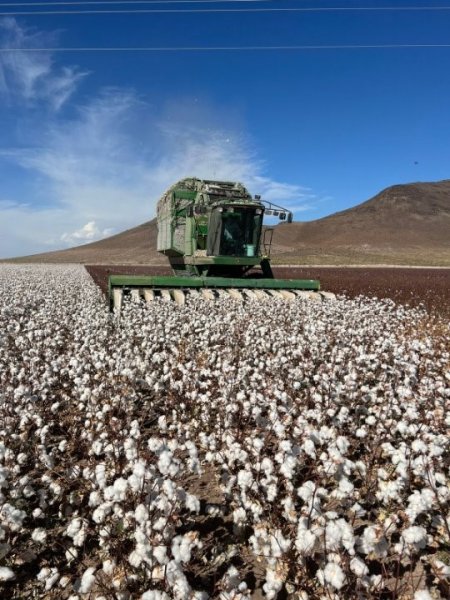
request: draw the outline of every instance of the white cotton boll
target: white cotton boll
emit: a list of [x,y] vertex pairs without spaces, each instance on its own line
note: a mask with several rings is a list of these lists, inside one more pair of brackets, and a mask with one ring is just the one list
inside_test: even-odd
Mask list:
[[192,550],[197,543],[197,532],[189,532],[182,536],[179,535],[173,538],[171,548],[172,554],[176,562],[182,562],[186,563],[190,561],[191,555]]
[[88,593],[91,589],[94,584],[95,580],[95,567],[90,567],[85,570],[82,576],[80,581],[76,587],[76,589],[79,593],[84,594]]
[[45,590],[48,591],[52,589],[52,588],[58,580],[60,576],[57,568],[43,568],[37,575],[37,579],[41,581],[45,581]]
[[273,463],[271,459],[267,457],[265,457],[261,462],[261,469],[265,474],[267,476],[271,475],[274,471],[274,467]]
[[160,531],[164,530],[168,522],[168,518],[166,517],[159,517],[152,523],[154,531]]
[[15,578],[15,574],[14,573],[10,568],[6,567],[0,567],[0,581],[6,581],[11,580]]
[[75,546],[82,546],[84,542],[87,533],[86,529],[86,522],[82,519],[76,516],[69,524],[66,530],[66,535],[72,538]]
[[240,470],[237,477],[238,485],[243,489],[245,489],[251,486],[253,482],[253,476],[251,472],[246,470]]
[[180,600],[188,600],[191,596],[191,588],[186,577],[177,562],[174,560],[169,562],[166,568],[166,579],[168,584],[172,591],[174,597]]
[[316,458],[316,452],[315,445],[312,439],[308,438],[303,442],[302,447],[305,453],[306,454],[312,458]]
[[112,575],[116,566],[116,564],[114,560],[108,559],[102,562],[102,569],[104,573],[108,575]]
[[25,453],[19,453],[17,456],[17,462],[18,464],[23,465],[27,462],[28,458],[27,454]]
[[367,566],[364,562],[363,560],[358,557],[355,557],[351,559],[350,564],[350,568],[353,573],[358,577],[361,578],[369,574],[369,570]]
[[119,477],[119,478],[115,480],[113,485],[114,491],[114,500],[117,502],[125,500],[128,486],[128,481],[123,478]]
[[98,491],[94,491],[90,493],[89,497],[89,501],[88,503],[90,507],[94,507],[97,506],[102,503],[102,494]]
[[338,590],[342,588],[346,580],[345,575],[341,567],[337,564],[333,562],[328,562],[324,569],[318,569],[317,576],[321,584],[324,585],[329,584]]
[[336,440],[336,445],[342,455],[346,454],[347,451],[350,445],[349,440],[345,437],[343,436],[339,436]]
[[339,549],[341,545],[341,530],[339,525],[334,522],[329,522],[326,527],[325,532],[325,541],[327,550],[331,551],[335,551]]
[[357,502],[355,503],[354,503],[350,509],[354,514],[355,512],[355,516],[360,517],[364,517],[367,513],[366,509],[365,509]]
[[417,550],[424,548],[427,544],[427,533],[424,527],[418,526],[411,526],[403,531],[401,535],[404,541],[408,544],[414,546]]
[[132,438],[128,438],[124,441],[124,445],[125,455],[128,460],[131,461],[137,458],[138,453],[137,452],[137,446],[135,440]]
[[337,489],[333,491],[332,496],[339,498],[345,498],[351,495],[354,489],[354,485],[345,477],[340,477],[339,484]]
[[171,477],[175,477],[179,470],[179,461],[173,457],[173,453],[168,450],[163,450],[160,454],[157,465],[159,470],[162,475],[167,475]]
[[35,529],[34,529],[31,536],[34,542],[41,543],[41,544],[45,543],[47,536],[47,535],[46,531],[42,528],[37,528]]
[[295,543],[296,548],[301,555],[308,556],[314,554],[317,541],[317,539],[313,532],[309,530],[299,528],[298,531]]
[[247,514],[244,508],[240,507],[236,509],[235,509],[232,514],[233,522],[237,524],[243,524],[248,520],[247,515]]
[[194,495],[192,494],[186,493],[185,504],[186,508],[192,512],[199,513],[200,511],[200,502],[198,498]]
[[111,512],[113,506],[112,502],[103,502],[93,511],[92,516],[93,521],[99,524],[103,523],[105,519]]
[[106,487],[106,468],[104,464],[97,464],[95,468],[95,476],[98,486],[102,489]]
[[67,563],[69,564],[78,557],[78,549],[73,546],[66,550],[65,555]]
[[26,513],[21,510],[16,508],[9,503],[5,503],[0,511],[0,516],[5,524],[12,531],[18,531],[22,526],[23,521],[26,517]]
[[290,480],[293,476],[296,468],[298,464],[298,461],[296,457],[292,455],[287,455],[289,456],[285,456],[284,460],[281,465],[280,472],[286,479]]
[[412,450],[416,453],[426,454],[428,449],[427,445],[420,439],[417,439],[412,442],[411,446]]
[[253,447],[256,451],[259,454],[262,449],[264,446],[264,440],[260,438],[256,437],[254,437],[251,441],[251,443]]
[[149,514],[148,509],[145,505],[141,504],[139,504],[136,508],[134,513],[135,519],[138,523],[142,525],[143,524],[149,519]]
[[284,583],[285,579],[284,569],[278,569],[266,568],[265,581],[263,585],[263,589],[265,596],[269,600],[273,600],[278,594]]
[[414,600],[433,600],[433,598],[426,588],[421,590],[419,590],[414,593]]
[[170,598],[168,594],[164,592],[157,590],[149,590],[145,592],[141,595],[141,600],[169,600]]
[[33,510],[32,514],[33,518],[37,519],[43,517],[44,514],[41,508],[37,508]]
[[222,588],[229,592],[238,587],[240,582],[239,572],[235,566],[231,566],[224,575],[222,579]]
[[298,495],[306,502],[312,498],[316,490],[316,484],[312,481],[306,481],[297,491]]
[[283,505],[283,515],[286,520],[291,523],[297,523],[297,513],[294,502],[292,497],[288,496],[282,500],[281,504]]
[[128,557],[128,561],[130,565],[136,568],[139,568],[144,559],[143,554],[139,548],[137,548],[130,553]]
[[440,560],[438,559],[434,559],[432,565],[433,563],[433,569],[439,576],[440,577],[450,578],[450,566],[449,566]]
[[154,453],[158,453],[158,452],[163,445],[165,443],[159,438],[152,437],[148,440],[147,445],[150,451]]
[[153,555],[160,565],[164,565],[168,563],[169,561],[167,554],[167,547],[163,545],[160,545],[153,547]]
[[367,526],[358,541],[358,546],[361,552],[365,554],[373,553],[379,557],[384,557],[387,555],[388,543],[384,535],[384,530],[379,526],[374,525],[370,526]]

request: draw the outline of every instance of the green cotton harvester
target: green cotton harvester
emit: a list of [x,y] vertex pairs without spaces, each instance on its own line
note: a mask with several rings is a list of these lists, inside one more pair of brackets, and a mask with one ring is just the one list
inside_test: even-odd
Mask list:
[[292,215],[290,211],[263,200],[258,196],[253,197],[241,183],[235,182],[202,180],[195,178],[186,178],[171,186],[160,199],[157,206],[157,223],[158,229],[157,250],[167,256],[173,271],[174,276],[142,276],[112,275],[109,279],[109,295],[111,308],[120,309],[125,294],[130,294],[135,301],[143,299],[150,302],[159,298],[183,305],[187,296],[200,296],[209,301],[223,295],[241,300],[273,297],[293,301],[296,297],[321,299],[332,298],[333,294],[321,292],[319,281],[307,279],[275,279],[270,264],[270,251],[273,229],[263,227],[263,216],[271,216],[288,223],[292,223]]

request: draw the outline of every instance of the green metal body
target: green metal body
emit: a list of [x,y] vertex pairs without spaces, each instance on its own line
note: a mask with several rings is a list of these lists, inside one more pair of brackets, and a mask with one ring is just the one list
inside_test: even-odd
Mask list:
[[266,207],[258,197],[253,198],[243,185],[237,182],[212,181],[188,178],[175,183],[160,199],[157,206],[158,235],[157,250],[167,256],[175,274],[191,276],[214,276],[243,277],[248,270],[260,265],[266,277],[271,277],[270,266],[265,256],[261,254],[260,245],[263,218]]
[[[157,250],[167,256],[175,277],[114,275],[109,277],[109,298],[112,303],[112,290],[119,288],[126,290],[141,288],[152,288],[156,290],[200,288],[248,288],[274,290],[320,290],[320,283],[315,280],[280,280],[274,279],[268,254],[261,246],[261,236],[264,213],[276,216],[281,220],[292,221],[292,212],[260,200],[259,196],[252,197],[246,188],[238,182],[214,181],[186,178],[171,186],[157,204],[157,221],[158,227]],[[256,267],[260,267],[261,277],[251,276]]]

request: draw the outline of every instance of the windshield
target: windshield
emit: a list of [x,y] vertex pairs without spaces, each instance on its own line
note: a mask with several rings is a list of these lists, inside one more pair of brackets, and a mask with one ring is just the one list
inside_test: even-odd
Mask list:
[[224,255],[247,256],[254,256],[257,252],[257,246],[259,242],[259,237],[261,225],[261,215],[256,215],[254,210],[227,210],[222,213],[222,223],[219,254]]

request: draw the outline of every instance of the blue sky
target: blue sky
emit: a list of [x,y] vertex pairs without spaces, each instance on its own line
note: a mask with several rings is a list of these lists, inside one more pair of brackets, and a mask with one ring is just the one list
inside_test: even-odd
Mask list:
[[[12,6],[1,0],[0,13],[45,11],[52,14],[0,15],[0,256],[5,257],[61,248],[98,239],[153,218],[156,200],[166,187],[183,176],[236,179],[246,183],[252,192],[293,209],[297,220],[312,220],[362,202],[393,183],[450,179],[450,47],[283,49],[279,46],[450,45],[450,0],[301,0],[199,1],[93,4]],[[256,47],[269,49],[198,51],[61,51],[68,48]],[[443,10],[364,10],[274,11],[282,8],[365,8],[437,7]],[[172,13],[64,14],[60,11],[162,10]]]

